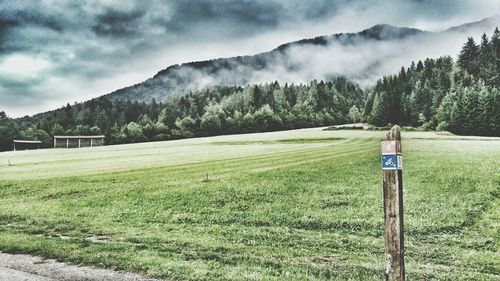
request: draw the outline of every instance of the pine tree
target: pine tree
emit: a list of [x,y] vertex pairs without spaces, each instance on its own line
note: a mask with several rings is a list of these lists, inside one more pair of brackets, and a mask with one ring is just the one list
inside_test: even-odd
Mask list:
[[479,67],[478,59],[480,52],[479,48],[472,37],[469,37],[467,42],[464,45],[459,55],[458,64],[461,69],[466,70],[470,74],[477,76],[479,73],[480,68]]
[[390,108],[391,101],[389,96],[386,92],[382,91],[377,93],[376,94],[374,99],[372,112],[368,122],[377,126],[385,126],[390,123],[389,119],[391,111]]
[[99,107],[98,106],[96,110],[95,125],[97,126],[103,130],[104,131],[108,131],[111,125],[110,122],[108,115],[105,110],[104,110]]
[[419,72],[423,70],[424,68],[423,64],[421,60],[419,60],[417,64],[416,71]]
[[375,93],[373,92],[371,92],[366,95],[366,96],[364,108],[363,112],[365,120],[369,118],[369,116],[372,112],[375,95]]
[[9,118],[4,111],[0,111],[0,151],[9,150],[12,148],[12,141],[17,137],[19,133],[19,129],[18,126],[15,121]]
[[[500,75],[500,32],[498,28],[497,26],[492,36],[491,43],[492,41],[492,49],[493,49],[495,53],[496,63],[496,71],[497,75]],[[500,85],[496,85],[499,86],[500,86]]]
[[452,93],[450,96],[451,99],[449,103],[450,107],[447,111],[449,111],[448,122],[448,128],[451,132],[458,133],[464,133],[463,126],[465,123],[466,118],[465,117],[465,113],[463,99],[463,93],[464,89],[462,86],[458,85],[455,90],[456,92]]
[[493,82],[492,80],[496,74],[495,56],[495,52],[493,42],[490,42],[484,33],[481,38],[480,49],[480,54],[478,59],[480,68],[480,72],[479,76],[488,86]]
[[476,135],[480,133],[481,123],[481,115],[479,103],[479,96],[478,94],[480,85],[474,85],[477,87],[469,87],[464,89],[462,100],[462,107],[463,113],[465,117],[461,125],[461,129],[462,133],[472,134]]

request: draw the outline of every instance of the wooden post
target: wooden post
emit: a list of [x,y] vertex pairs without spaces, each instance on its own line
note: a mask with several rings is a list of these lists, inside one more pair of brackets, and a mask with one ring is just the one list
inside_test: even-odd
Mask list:
[[385,275],[387,281],[397,280],[400,281],[405,281],[404,250],[403,206],[403,189],[402,166],[401,141],[400,127],[396,125],[391,128],[382,144],[382,154],[381,158],[382,162],[383,191],[384,211],[384,227],[386,268]]
[[89,139],[91,140],[90,145],[92,148],[93,146],[93,138]]
[[67,138],[67,148],[69,148],[69,138]]
[[57,139],[58,138],[54,137],[54,148],[56,148],[56,143]]
[[80,149],[81,145],[81,140],[79,137],[78,142],[78,146]]

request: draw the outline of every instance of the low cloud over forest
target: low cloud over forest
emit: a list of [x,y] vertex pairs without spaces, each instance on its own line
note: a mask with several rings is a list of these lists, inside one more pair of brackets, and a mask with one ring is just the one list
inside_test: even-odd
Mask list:
[[[144,80],[170,65],[193,61],[258,53],[270,50],[283,43],[324,34],[359,31],[380,23],[384,23],[436,31],[500,13],[500,8],[495,1],[450,1],[325,1],[321,0],[311,1],[180,1],[166,4],[162,1],[23,1],[0,1],[0,107],[10,115],[17,116],[34,113],[58,107],[68,102],[86,100]],[[370,82],[377,73],[384,72],[404,62],[429,55],[412,52],[406,58],[404,48],[411,48],[421,42],[403,42],[395,46],[391,43],[372,45],[368,43],[351,48],[331,43],[324,47],[290,48],[287,52],[288,58],[292,57],[296,71],[290,71],[277,64],[249,77],[253,82],[275,80],[298,82],[319,79],[340,73],[353,77],[362,84]],[[454,54],[460,45],[451,50],[444,43],[443,48],[433,48],[430,55]],[[377,61],[374,56],[388,57],[393,54],[398,58],[390,58],[388,64],[371,66],[366,72],[365,66]],[[200,84],[210,83],[210,77],[203,76]],[[306,62],[314,63],[315,68],[303,67]]]

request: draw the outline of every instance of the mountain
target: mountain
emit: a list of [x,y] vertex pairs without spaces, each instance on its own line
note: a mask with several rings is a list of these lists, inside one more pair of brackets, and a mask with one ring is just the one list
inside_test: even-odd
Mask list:
[[180,65],[173,65],[159,72],[153,77],[141,83],[115,91],[105,96],[111,100],[150,101],[154,99],[158,101],[170,96],[177,96],[216,85],[243,85],[251,83],[280,82],[306,83],[312,80],[328,80],[339,76],[343,76],[364,86],[370,86],[381,76],[393,73],[402,65],[408,65],[410,61],[428,57],[437,57],[443,55],[453,55],[457,53],[467,36],[478,36],[483,32],[491,33],[495,26],[500,26],[500,14],[477,22],[460,25],[441,32],[429,32],[411,28],[397,27],[384,24],[376,25],[357,33],[342,33],[317,37],[284,44],[271,51],[251,56],[243,56],[185,63]]
[[448,32],[467,32],[471,30],[477,29],[482,30],[486,29],[490,29],[499,25],[500,21],[500,13],[499,15],[495,15],[491,17],[486,18],[479,21],[474,22],[470,23],[467,23],[447,29]]

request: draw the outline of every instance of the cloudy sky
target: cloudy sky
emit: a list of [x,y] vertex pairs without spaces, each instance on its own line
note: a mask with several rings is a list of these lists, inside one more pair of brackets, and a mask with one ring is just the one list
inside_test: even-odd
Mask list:
[[13,118],[60,107],[68,102],[83,101],[144,80],[172,64],[215,58],[258,53],[272,49],[282,43],[320,35],[344,32],[356,32],[380,23],[411,27],[434,31],[500,14],[500,6],[496,0],[380,0],[329,0],[269,0],[265,1],[225,0],[215,1],[201,0],[167,1],[115,0],[89,1],[56,0],[27,1],[21,0],[0,0],[0,108]]

